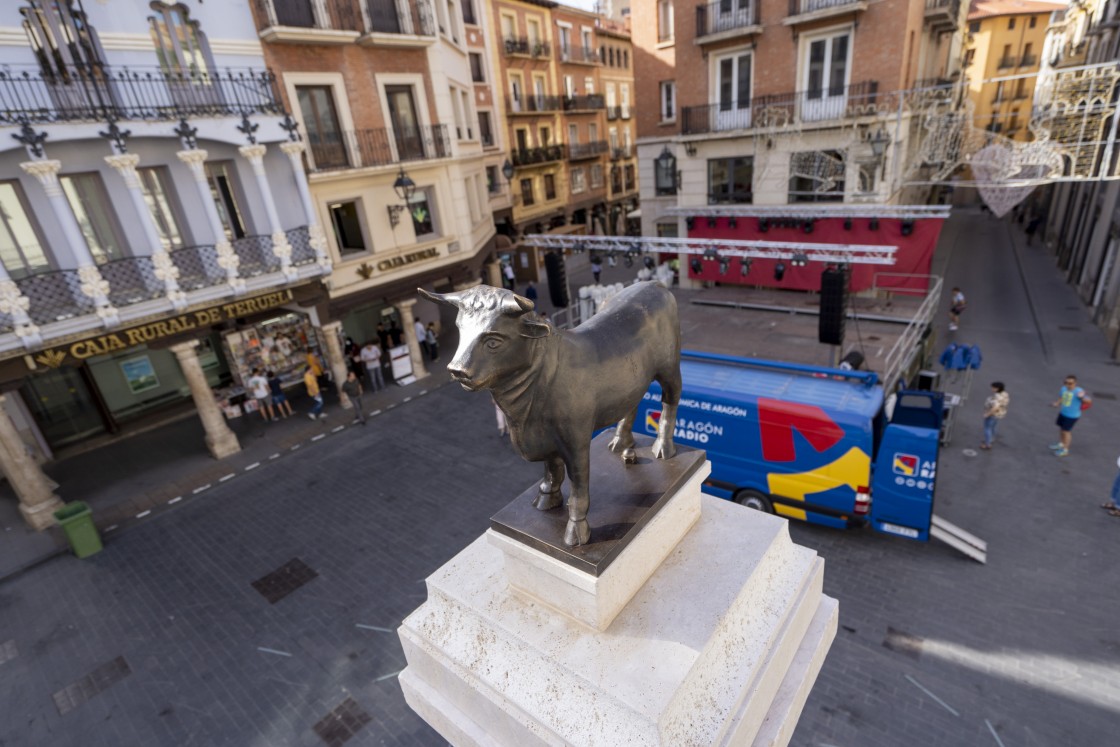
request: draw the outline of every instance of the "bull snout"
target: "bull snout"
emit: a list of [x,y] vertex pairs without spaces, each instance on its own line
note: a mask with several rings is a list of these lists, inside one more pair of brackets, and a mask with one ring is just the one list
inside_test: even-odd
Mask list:
[[452,379],[458,383],[465,389],[469,391],[473,391],[477,388],[472,379],[472,376],[467,367],[463,362],[457,358],[448,365],[447,369]]

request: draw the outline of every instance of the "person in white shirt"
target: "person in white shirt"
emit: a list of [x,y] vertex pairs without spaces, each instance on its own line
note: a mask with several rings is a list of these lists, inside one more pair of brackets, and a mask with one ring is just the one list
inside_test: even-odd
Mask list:
[[371,392],[375,392],[385,387],[381,364],[381,351],[379,345],[369,340],[361,350],[360,354],[361,360],[364,365],[371,384]]
[[247,386],[251,394],[256,401],[263,419],[270,421],[276,419],[271,402],[271,392],[267,378],[263,374],[260,368],[256,368],[252,370],[252,375],[247,382]]
[[416,338],[422,350],[424,360],[430,357],[429,347],[427,341],[426,328],[421,319],[417,319],[414,324],[414,330]]

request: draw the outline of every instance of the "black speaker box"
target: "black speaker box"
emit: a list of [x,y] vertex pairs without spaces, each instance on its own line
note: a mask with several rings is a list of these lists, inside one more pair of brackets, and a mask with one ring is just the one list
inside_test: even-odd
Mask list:
[[844,340],[846,317],[848,278],[847,271],[840,269],[829,268],[822,272],[821,279],[819,326],[819,342],[832,345],[841,345]]

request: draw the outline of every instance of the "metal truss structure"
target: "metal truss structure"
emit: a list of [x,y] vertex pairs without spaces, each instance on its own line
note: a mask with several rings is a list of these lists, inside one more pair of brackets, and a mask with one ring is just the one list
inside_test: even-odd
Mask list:
[[570,249],[574,252],[594,251],[606,255],[608,260],[622,256],[629,266],[642,253],[666,253],[696,255],[708,260],[727,261],[733,258],[744,259],[769,259],[787,261],[794,266],[803,265],[811,261],[835,264],[893,265],[898,247],[894,246],[741,240],[691,238],[661,238],[618,236],[590,236],[531,234],[525,236],[520,243],[524,246],[558,250]]
[[947,219],[951,211],[951,205],[906,205],[851,203],[795,203],[786,205],[745,205],[687,206],[670,208],[664,214],[685,217],[723,217],[813,220],[829,218],[894,219],[902,220]]

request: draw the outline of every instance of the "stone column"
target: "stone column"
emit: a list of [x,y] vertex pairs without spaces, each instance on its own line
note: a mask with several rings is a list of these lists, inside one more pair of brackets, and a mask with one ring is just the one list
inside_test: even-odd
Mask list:
[[196,148],[177,152],[177,157],[188,166],[191,171],[213,234],[218,265],[226,272],[227,282],[235,294],[240,295],[246,291],[245,282],[238,274],[240,260],[226,236],[225,230],[212,197],[205,171],[204,163],[208,155],[206,150]]
[[500,262],[496,260],[485,263],[487,277],[487,283],[492,286],[500,288],[503,287]]
[[278,257],[281,263],[281,270],[291,282],[298,278],[298,270],[291,265],[292,249],[283,230],[263,162],[266,146],[262,144],[253,144],[240,147],[239,151],[251,164],[266,211],[270,226],[273,253]]
[[241,450],[237,437],[228,426],[202,370],[197,354],[198,340],[192,340],[170,346],[170,350],[174,353],[186,379],[205,431],[205,442],[211,454],[217,459],[225,458]]
[[55,219],[64,233],[68,245],[77,261],[81,292],[93,300],[97,313],[105,327],[110,328],[119,325],[118,311],[112,305],[108,297],[109,285],[100,273],[60,184],[58,173],[62,164],[57,160],[38,160],[19,164],[24,171],[35,176],[42,186],[48,198]]
[[323,325],[321,329],[325,340],[327,361],[326,362],[332,372],[338,392],[340,403],[344,409],[351,409],[352,405],[347,397],[342,393],[341,386],[346,380],[349,368],[345,359],[340,338],[341,332],[341,322],[335,321]]
[[126,185],[130,198],[137,213],[149,247],[156,277],[164,284],[166,294],[176,311],[182,310],[187,304],[186,294],[179,288],[177,280],[180,272],[164,249],[158,229],[143,194],[141,185],[136,169],[140,159],[137,154],[125,153],[106,157],[105,161],[121,175]]
[[413,366],[413,374],[418,380],[430,375],[425,366],[423,353],[415,334],[415,320],[413,309],[417,299],[398,300],[395,304],[401,316],[401,322],[405,339],[408,345]]
[[301,155],[305,149],[302,141],[291,141],[281,144],[280,148],[289,158],[302,204],[304,209],[311,246],[315,252],[318,263],[323,270],[329,272],[332,264],[331,259],[326,250],[326,241],[322,227],[319,223],[309,189]]
[[40,345],[42,340],[39,328],[29,317],[28,312],[30,305],[30,300],[10,277],[2,262],[0,262],[0,313],[10,315],[13,321],[14,331],[27,350],[31,350]]
[[46,476],[36,461],[30,456],[24,443],[4,406],[8,396],[0,393],[0,467],[19,500],[19,509],[28,525],[38,531],[55,524],[53,513],[64,505],[60,498],[53,493],[54,485]]

